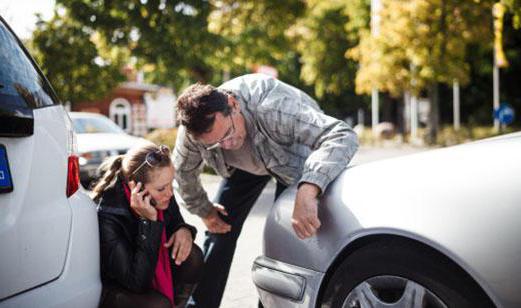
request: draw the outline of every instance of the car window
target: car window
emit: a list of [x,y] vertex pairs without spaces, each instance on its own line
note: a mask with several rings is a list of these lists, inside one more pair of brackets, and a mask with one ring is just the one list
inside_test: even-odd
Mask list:
[[125,133],[122,129],[108,118],[94,117],[72,117],[73,124],[75,129],[76,133]]
[[1,19],[0,20],[0,112],[6,110],[13,111],[38,108],[56,104],[59,104],[52,90],[45,79],[35,67],[29,57],[25,53],[23,48]]

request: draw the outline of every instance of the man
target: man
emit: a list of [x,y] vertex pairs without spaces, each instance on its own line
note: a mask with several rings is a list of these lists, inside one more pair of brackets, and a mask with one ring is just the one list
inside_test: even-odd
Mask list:
[[[193,295],[198,307],[210,308],[219,306],[227,280],[237,240],[249,211],[267,183],[273,176],[277,181],[276,197],[290,184],[299,183],[293,213],[293,227],[297,236],[302,239],[313,236],[321,226],[318,217],[318,197],[347,165],[357,149],[357,137],[347,124],[324,114],[313,99],[300,90],[266,75],[250,74],[231,80],[216,88],[209,85],[195,84],[186,89],[179,97],[177,103],[177,116],[180,123],[174,154],[174,163],[176,170],[177,189],[184,205],[190,212],[201,217],[208,229],[204,246],[205,254],[205,274]],[[210,202],[201,184],[199,176],[203,162],[212,167],[223,179],[215,203]]]

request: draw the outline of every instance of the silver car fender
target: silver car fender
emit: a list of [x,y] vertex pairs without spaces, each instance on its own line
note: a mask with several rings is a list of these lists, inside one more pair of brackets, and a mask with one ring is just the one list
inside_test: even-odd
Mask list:
[[[288,188],[275,204],[267,220],[264,233],[264,255],[268,258],[318,272],[325,273],[342,251],[357,239],[374,235],[400,235],[425,244],[441,252],[455,262],[477,281],[492,300],[502,306],[521,302],[521,294],[518,287],[521,283],[521,242],[517,239],[521,231],[520,213],[521,203],[521,192],[518,188],[521,181],[521,164],[517,161],[521,154],[521,137],[513,140],[499,140],[483,143],[476,143],[375,162],[349,168],[333,181],[320,199],[319,218],[322,224],[317,235],[305,240],[298,239],[290,225],[296,191],[296,186]],[[508,301],[499,304],[498,297]]]

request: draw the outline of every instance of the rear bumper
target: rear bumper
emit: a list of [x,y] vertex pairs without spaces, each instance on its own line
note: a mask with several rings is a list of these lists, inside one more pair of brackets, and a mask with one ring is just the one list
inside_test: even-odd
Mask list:
[[311,270],[274,260],[264,256],[260,256],[254,262],[252,270],[252,275],[253,281],[257,288],[259,295],[261,301],[265,307],[278,307],[282,308],[299,307],[315,307],[320,286],[324,273]]
[[11,307],[15,308],[26,307],[71,307],[78,308],[97,307],[101,292],[99,249],[99,236],[97,216],[95,205],[85,193],[81,190],[69,198],[70,205],[72,210],[72,225],[66,262],[62,273],[57,279],[45,284],[6,299],[0,302],[0,308]]

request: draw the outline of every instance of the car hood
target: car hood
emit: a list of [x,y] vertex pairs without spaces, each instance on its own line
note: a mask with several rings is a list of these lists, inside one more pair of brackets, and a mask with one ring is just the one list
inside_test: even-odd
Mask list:
[[130,148],[136,145],[149,142],[146,139],[125,134],[105,133],[98,133],[94,134],[77,134],[78,153],[81,153],[98,151],[125,150]]
[[264,232],[264,255],[270,258],[324,273],[334,258],[350,243],[362,237],[378,234],[390,234],[404,236],[424,243],[444,253],[466,270],[482,285],[514,303],[521,303],[518,287],[521,283],[521,271],[519,265],[521,250],[520,233],[521,191],[518,186],[521,181],[521,135],[513,134],[504,137],[373,162],[349,168],[330,184],[320,200],[319,217],[322,223],[317,236],[304,240],[299,240],[293,231],[291,222],[296,190],[294,185],[281,195],[268,216]]

